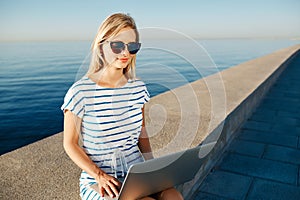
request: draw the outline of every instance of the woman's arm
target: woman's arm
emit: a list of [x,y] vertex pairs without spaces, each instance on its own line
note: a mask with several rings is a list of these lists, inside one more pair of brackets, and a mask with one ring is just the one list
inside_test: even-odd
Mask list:
[[70,111],[66,110],[64,117],[64,130],[63,145],[65,150],[68,155],[73,161],[76,164],[83,170],[96,179],[99,185],[100,196],[104,196],[104,190],[111,196],[118,195],[118,191],[115,186],[119,187],[122,185],[113,177],[108,175],[102,170],[92,161],[78,144],[81,127],[82,119],[77,116]]
[[142,152],[145,159],[146,160],[153,159],[153,156],[151,147],[148,135],[146,131],[145,125],[144,110],[144,106],[142,109],[142,115],[143,119],[141,133],[139,137],[139,141],[138,145],[141,152]]

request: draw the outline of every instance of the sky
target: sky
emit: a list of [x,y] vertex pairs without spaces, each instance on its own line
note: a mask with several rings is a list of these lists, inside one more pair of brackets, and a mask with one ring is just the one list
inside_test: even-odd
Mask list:
[[[0,41],[31,41],[35,40],[39,41],[48,40],[91,40],[93,39],[101,22],[108,16],[116,12],[129,13],[136,21],[138,28],[156,27],[178,31],[196,39],[225,38],[283,38],[300,39],[300,0],[228,0],[224,1],[218,0],[154,0],[148,1],[134,0],[128,1],[74,0],[70,1],[54,0],[0,0]],[[162,35],[154,36],[148,35],[147,37],[168,37]]]

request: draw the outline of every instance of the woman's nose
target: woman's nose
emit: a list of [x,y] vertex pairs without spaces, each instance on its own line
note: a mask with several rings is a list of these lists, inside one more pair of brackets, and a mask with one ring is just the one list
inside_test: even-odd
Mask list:
[[124,50],[123,49],[121,53],[123,53],[121,54],[127,57],[130,55],[129,50],[128,52],[128,47],[126,44]]

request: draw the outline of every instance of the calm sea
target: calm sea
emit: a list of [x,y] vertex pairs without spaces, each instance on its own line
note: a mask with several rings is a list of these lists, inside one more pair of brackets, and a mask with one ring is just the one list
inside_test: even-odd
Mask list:
[[[0,155],[59,132],[63,130],[63,115],[60,109],[65,93],[70,86],[83,75],[88,66],[90,42],[84,41],[76,42],[30,42],[0,43],[0,90],[1,94],[0,107]],[[238,64],[272,52],[279,49],[300,43],[299,41],[289,40],[270,40],[246,39],[244,40],[201,40],[197,41],[185,40],[145,40],[137,58],[137,76],[145,81],[152,96],[225,69]]]

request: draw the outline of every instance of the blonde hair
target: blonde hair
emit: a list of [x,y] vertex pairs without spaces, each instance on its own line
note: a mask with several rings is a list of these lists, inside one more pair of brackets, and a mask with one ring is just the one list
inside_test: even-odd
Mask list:
[[[92,44],[91,49],[91,60],[87,74],[87,76],[97,72],[103,69],[106,63],[101,48],[101,43],[102,43],[107,39],[116,35],[124,28],[128,28],[129,27],[133,29],[135,31],[136,35],[136,40],[138,43],[139,39],[139,35],[135,22],[132,17],[126,14],[121,13],[117,13],[112,15],[105,19],[99,28],[96,36]],[[136,55],[134,55],[127,67],[124,69],[123,73],[129,78],[133,80],[135,80],[136,76],[135,70],[136,60]]]

